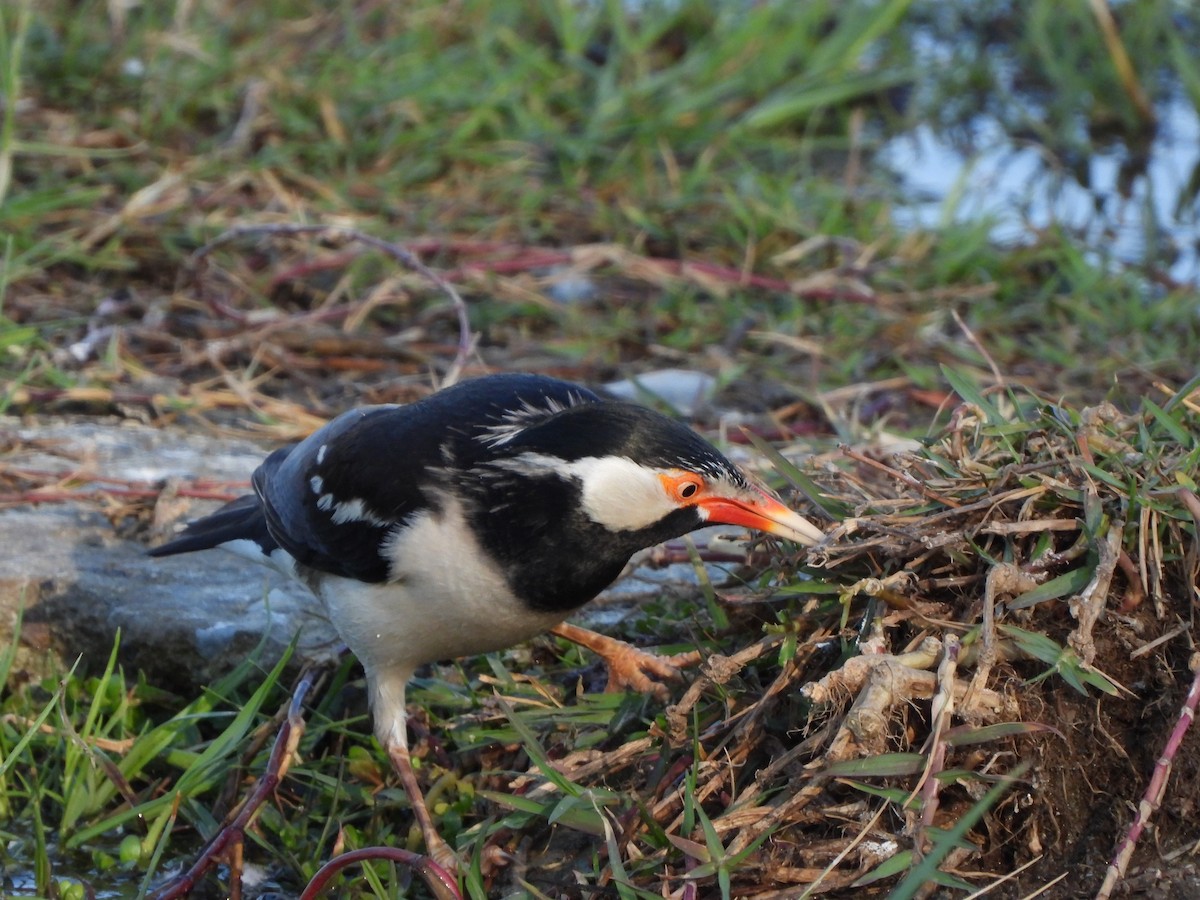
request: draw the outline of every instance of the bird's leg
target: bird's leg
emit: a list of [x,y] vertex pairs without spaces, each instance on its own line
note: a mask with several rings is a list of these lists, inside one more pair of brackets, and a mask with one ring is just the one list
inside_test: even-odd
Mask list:
[[592,651],[604,659],[609,671],[609,678],[606,690],[612,692],[624,689],[651,693],[664,699],[667,691],[661,680],[678,680],[683,677],[679,669],[697,665],[703,657],[698,650],[671,656],[663,656],[637,648],[624,641],[564,622],[551,629],[552,633]]
[[[458,862],[456,854],[441,837],[434,824],[412,765],[407,736],[407,718],[405,702],[405,686],[413,670],[405,665],[366,666],[364,662],[377,736],[387,753],[408,798],[425,843],[427,854],[433,861],[453,875],[457,876]],[[355,652],[362,661],[366,654]]]
[[440,866],[452,875],[457,875],[458,859],[455,853],[439,834],[434,824],[413,768],[408,748],[404,743],[392,741],[386,748],[390,759],[398,775],[412,807],[414,815],[422,833],[428,855]]

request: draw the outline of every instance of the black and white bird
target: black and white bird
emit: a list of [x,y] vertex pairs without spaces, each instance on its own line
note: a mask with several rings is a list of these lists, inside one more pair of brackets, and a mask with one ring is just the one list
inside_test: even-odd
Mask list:
[[552,629],[605,655],[612,666],[636,682],[639,650],[561,622],[615,579],[635,552],[707,525],[721,524],[751,528],[810,546],[824,537],[822,531],[762,488],[695,432],[667,417],[635,404],[602,399],[583,387],[539,375],[500,374],[463,382],[413,404],[370,406],[343,413],[300,443],[274,451],[252,474],[254,492],[189,525],[179,537],[149,552],[161,556],[221,547],[257,559],[306,584],[322,600],[337,631],[365,668],[376,733],[402,778],[432,856],[450,867],[454,857],[434,829],[409,762],[405,723],[405,685],[420,664],[501,649]]

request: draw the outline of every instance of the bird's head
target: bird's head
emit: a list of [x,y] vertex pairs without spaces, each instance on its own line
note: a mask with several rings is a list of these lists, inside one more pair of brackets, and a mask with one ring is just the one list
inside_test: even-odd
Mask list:
[[643,547],[709,525],[728,525],[749,528],[811,546],[824,538],[823,532],[748,477],[713,446],[687,427],[661,414],[633,404],[614,402],[592,402],[570,407],[516,433],[498,447],[488,464],[493,470],[532,484],[546,479],[566,481],[577,493],[579,510],[588,521],[611,533],[643,538]]
[[671,530],[682,533],[710,525],[728,525],[748,528],[781,537],[808,546],[819,542],[825,534],[815,525],[793,511],[764,488],[749,480],[740,470],[713,449],[711,458],[689,458],[672,465],[663,465],[666,460],[642,461],[626,456],[585,457],[566,464],[564,470],[579,481],[583,512],[594,522],[613,532],[638,532],[671,522]]

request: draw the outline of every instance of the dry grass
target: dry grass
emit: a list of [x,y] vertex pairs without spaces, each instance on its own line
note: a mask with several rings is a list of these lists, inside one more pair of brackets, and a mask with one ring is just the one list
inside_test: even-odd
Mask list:
[[[935,234],[896,227],[888,174],[873,177],[872,117],[887,122],[913,74],[904,2],[857,4],[661,5],[628,22],[613,3],[572,19],[573,4],[355,4],[353,8],[21,2],[0,8],[4,120],[0,127],[0,411],[14,416],[103,415],[287,442],[352,404],[414,400],[460,370],[531,369],[591,383],[681,364],[719,376],[723,391],[694,424],[731,441],[756,442],[832,527],[830,541],[811,557],[757,552],[736,590],[686,587],[626,622],[629,636],[673,649],[705,648],[708,661],[667,706],[590,691],[590,668],[572,649],[544,644],[430,673],[411,693],[433,726],[418,748],[441,825],[470,861],[464,886],[474,896],[754,897],[927,895],[939,884],[1009,896],[1094,894],[1138,809],[1157,830],[1138,844],[1123,884],[1187,894],[1199,760],[1179,729],[1190,720],[1197,571],[1196,291],[1163,275],[1169,242],[1139,268],[1115,271],[1104,254],[1050,228],[1022,247],[995,247],[986,223],[958,223]],[[267,763],[264,749],[287,691],[249,665],[191,701],[124,678],[111,670],[0,694],[0,855],[49,894],[56,875],[108,879],[133,897],[187,857]],[[314,702],[299,755],[247,834],[246,860],[272,866],[293,893],[337,850],[410,843],[407,814],[367,729],[348,663]],[[1083,10],[1047,2],[986,32],[1030,30],[1013,54],[1055,125],[1129,115],[1131,91],[1195,90],[1194,20],[1165,1],[1119,10],[1129,57],[1171,60],[1134,84],[1104,64],[1118,55]],[[148,518],[160,485],[73,481],[0,463],[0,505],[90,501]],[[399,241],[465,297],[470,352],[464,356],[463,307],[428,279],[343,236],[352,228]],[[968,43],[956,44],[945,108],[980,103]],[[339,888],[351,896],[381,895],[405,877],[382,865]],[[228,228],[239,235],[195,265],[195,253]],[[337,224],[321,237],[280,233],[312,221]],[[573,278],[592,293],[565,301],[555,286]],[[720,420],[721,407],[743,413],[748,435]],[[230,485],[172,486],[201,497]]]
[[[708,659],[699,675],[645,736],[607,749],[578,751],[547,764],[582,790],[608,787],[626,799],[608,837],[612,879],[620,867],[648,896],[718,882],[723,870],[734,896],[873,895],[890,873],[921,871],[890,896],[909,896],[936,881],[969,889],[1008,880],[998,896],[1025,895],[1071,871],[1071,883],[1046,896],[1076,896],[1082,884],[1096,889],[1182,708],[1191,656],[1197,559],[1190,479],[1197,468],[1199,394],[1182,392],[1133,416],[1102,406],[1075,413],[1002,388],[982,393],[952,374],[966,396],[945,428],[922,449],[886,454],[845,450],[810,464],[804,486],[845,519],[800,571],[786,565],[755,597],[793,598],[779,625],[766,625],[766,635]],[[547,820],[563,800],[562,785],[535,767],[508,790],[539,802]],[[1176,778],[1162,797],[1160,845],[1196,799],[1191,784]],[[525,876],[552,896],[560,882],[549,866]],[[1198,763],[1186,749],[1174,765],[1190,771]],[[1186,829],[1173,846],[1186,848]]]

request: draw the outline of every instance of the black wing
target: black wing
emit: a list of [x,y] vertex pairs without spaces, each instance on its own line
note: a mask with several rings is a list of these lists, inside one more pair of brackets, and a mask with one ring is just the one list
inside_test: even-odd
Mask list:
[[410,405],[366,407],[344,413],[293,448],[276,451],[254,472],[253,481],[271,537],[300,563],[316,570],[370,582],[386,581],[391,575],[384,547],[390,532],[413,516],[440,503],[439,489],[450,490],[454,483],[444,473],[469,468],[480,459],[495,454],[499,446],[526,427],[571,406],[597,401],[595,395],[577,386],[553,379],[530,375],[495,375],[462,383]]
[[342,414],[297,445],[276,450],[253,472],[254,493],[231,502],[213,514],[189,524],[179,537],[148,552],[155,557],[213,548],[237,540],[253,540],[265,556],[281,547],[301,564],[316,570],[369,582],[385,581],[390,574],[383,546],[390,532],[414,515],[439,503],[437,489],[454,485],[439,472],[469,468],[529,427],[568,407],[597,401],[596,395],[573,384],[534,375],[495,375],[468,381],[410,405],[365,407]]

